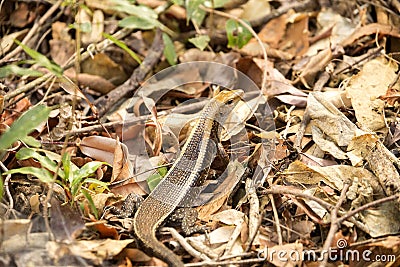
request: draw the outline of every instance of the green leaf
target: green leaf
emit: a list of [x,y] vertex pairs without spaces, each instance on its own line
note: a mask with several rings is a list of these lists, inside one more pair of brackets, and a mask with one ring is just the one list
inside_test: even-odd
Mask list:
[[[236,21],[232,19],[229,19],[226,23],[226,29],[228,41],[228,47],[232,48],[235,47],[242,48],[252,37],[252,36],[251,32]],[[250,25],[247,21],[246,23]]]
[[27,111],[23,114],[13,123],[9,129],[0,136],[0,150],[6,149],[12,145],[16,141],[24,138],[36,128],[39,124],[47,119],[50,113],[50,109],[44,105],[39,105],[34,107]]
[[149,21],[149,20],[145,18],[141,18],[134,16],[130,16],[121,20],[118,24],[118,26],[126,28],[134,29],[149,30],[157,27],[154,23],[153,21]]
[[71,183],[73,179],[72,175],[71,166],[71,155],[68,153],[64,153],[62,157],[63,171],[64,169],[65,178],[64,176],[65,181],[67,181]]
[[204,20],[206,13],[206,11],[202,10],[200,7],[200,5],[204,4],[205,0],[186,0],[185,3],[187,14],[187,21],[192,20],[193,23],[197,25],[201,25]]
[[[58,154],[51,151],[46,150],[42,149],[36,149],[35,151],[40,153],[44,153],[46,156],[47,157],[53,161],[57,162],[62,161],[62,156]],[[72,162],[70,162],[71,166],[71,170],[74,171],[75,171],[80,169]]]
[[210,40],[210,37],[207,35],[201,35],[194,38],[190,38],[189,41],[190,42],[193,44],[199,49],[203,51],[207,46]]
[[184,1],[182,0],[172,0],[172,3],[178,5],[182,6],[184,3]]
[[31,147],[39,148],[41,145],[40,141],[39,141],[31,136],[26,136],[20,139],[20,140],[26,144],[27,145]]
[[142,17],[147,19],[150,20],[157,20],[158,16],[156,12],[152,9],[148,7],[143,5],[139,6],[131,4],[125,1],[124,1],[119,0],[114,2],[117,4],[113,9],[122,12],[138,17]]
[[82,32],[84,33],[88,33],[92,31],[92,24],[89,22],[85,22],[83,23],[79,23],[81,24],[75,23],[71,24],[70,23],[69,28],[74,29],[78,29]]
[[133,51],[123,42],[117,39],[111,35],[104,33],[103,32],[103,36],[111,41],[128,53],[132,58],[140,64],[142,63],[142,62],[137,54]]
[[139,6],[131,4],[128,1],[115,1],[116,5],[113,9],[122,12],[132,15],[126,18],[125,18],[119,22],[119,26],[129,28],[146,30],[151,29],[158,27],[162,25],[158,20],[158,16],[156,12],[152,9],[146,6]]
[[82,167],[78,170],[74,172],[73,177],[74,183],[75,181],[76,180],[81,180],[90,176],[96,172],[96,170],[104,164],[108,164],[104,162],[94,161],[93,162],[89,162],[87,163]]
[[14,41],[20,46],[21,46],[24,51],[31,57],[35,60],[37,64],[46,68],[54,74],[59,77],[61,77],[63,71],[61,67],[55,63],[51,62],[47,57],[23,44],[20,41],[16,40]]
[[160,167],[162,168],[158,168],[158,171],[149,176],[147,180],[147,183],[149,187],[150,191],[153,191],[154,189],[159,183],[166,174],[167,172],[167,168],[165,167]]
[[21,167],[23,168],[13,169],[12,169],[4,173],[4,174],[8,175],[9,174],[13,174],[17,173],[24,174],[29,174],[34,176],[38,178],[43,182],[48,183],[53,181],[53,175],[47,170],[43,168],[29,167]]
[[[57,169],[57,164],[53,161],[47,157],[41,155],[31,148],[21,148],[17,153],[16,155],[17,159],[22,160],[33,158],[40,162],[43,168],[47,168],[46,169],[51,171],[51,172],[55,173]],[[64,179],[65,175],[63,171],[59,168],[58,169],[58,176],[59,176]]]
[[82,193],[88,201],[90,207],[96,218],[97,219],[99,218],[98,211],[90,194],[86,189],[82,189],[81,191]]
[[25,68],[20,67],[14,64],[10,64],[0,68],[0,78],[5,78],[11,75],[24,76],[34,77],[38,77],[43,76],[43,73],[39,71]]
[[232,0],[220,0],[208,1],[208,0],[204,2],[204,6],[208,7],[209,8],[220,8],[224,7],[225,4],[231,1]]
[[169,36],[165,33],[163,33],[164,50],[164,55],[170,65],[175,65],[177,61],[177,56],[176,54],[174,45],[172,41]]
[[[96,185],[99,187],[103,188],[102,189],[108,190],[108,187],[109,183],[103,182],[96,179],[90,178],[88,178],[84,180],[84,183],[88,183]],[[105,190],[101,190],[103,191]]]

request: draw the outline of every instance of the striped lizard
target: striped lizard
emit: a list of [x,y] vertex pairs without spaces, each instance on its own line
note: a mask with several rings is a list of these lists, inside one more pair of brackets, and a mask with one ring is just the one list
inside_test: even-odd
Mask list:
[[192,187],[197,186],[202,178],[203,171],[208,169],[213,159],[210,159],[210,152],[215,140],[219,143],[220,126],[226,119],[241,98],[244,92],[241,90],[234,90],[230,91],[226,90],[221,92],[211,99],[209,103],[204,107],[195,125],[191,131],[188,138],[176,160],[165,176],[157,186],[141,204],[135,214],[133,222],[133,230],[139,244],[144,251],[157,257],[166,262],[170,266],[183,267],[183,263],[179,257],[158,241],[155,234],[158,227],[180,206],[191,197],[189,193]]

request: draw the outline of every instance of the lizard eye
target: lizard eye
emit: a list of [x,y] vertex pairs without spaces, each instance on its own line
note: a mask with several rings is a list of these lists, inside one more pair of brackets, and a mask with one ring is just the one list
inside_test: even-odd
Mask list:
[[228,105],[230,105],[234,102],[233,99],[229,99],[226,103]]

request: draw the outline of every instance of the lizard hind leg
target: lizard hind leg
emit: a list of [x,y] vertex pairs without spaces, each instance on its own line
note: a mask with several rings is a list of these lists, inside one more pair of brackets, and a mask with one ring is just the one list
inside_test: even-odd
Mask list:
[[184,208],[179,208],[174,211],[175,212],[171,214],[170,219],[172,221],[176,221],[181,222],[181,226],[182,230],[186,236],[188,236],[194,233],[204,232],[206,231],[206,227],[200,225],[196,225],[198,214],[197,210],[195,208],[187,207],[182,207]]

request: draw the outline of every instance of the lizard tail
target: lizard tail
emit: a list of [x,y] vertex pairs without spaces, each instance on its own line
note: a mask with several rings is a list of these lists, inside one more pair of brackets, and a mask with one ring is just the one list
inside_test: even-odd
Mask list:
[[140,245],[146,253],[148,253],[157,257],[168,263],[168,266],[177,267],[183,267],[184,265],[180,258],[160,242],[156,239],[155,233],[161,222],[173,212],[174,208],[166,203],[163,203],[152,197],[147,197],[144,201],[151,202],[145,205],[141,205],[135,214],[133,228],[134,233],[138,240]]

